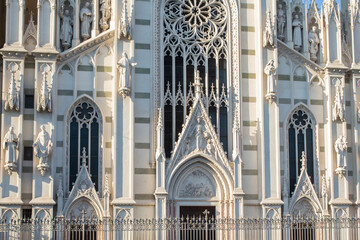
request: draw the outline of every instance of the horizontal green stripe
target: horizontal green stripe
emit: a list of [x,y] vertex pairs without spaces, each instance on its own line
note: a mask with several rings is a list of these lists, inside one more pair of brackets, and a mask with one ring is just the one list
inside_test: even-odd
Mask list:
[[307,104],[307,99],[294,99],[294,104],[302,103]]
[[112,72],[112,66],[97,66],[97,72]]
[[148,93],[136,92],[135,94],[135,98],[142,99],[150,99],[150,93]]
[[32,199],[32,193],[22,193],[21,195],[23,199]]
[[155,198],[153,194],[135,194],[135,200],[155,200]]
[[62,167],[56,167],[56,173],[62,173],[63,169]]
[[112,122],[112,117],[111,116],[107,116],[106,118],[105,116],[105,122],[110,123]]
[[89,65],[78,65],[78,71],[83,71],[92,72],[93,70],[93,66]]
[[346,126],[348,130],[352,129],[352,127],[350,123],[349,122]]
[[150,123],[150,118],[145,118],[135,117],[135,123],[143,123],[147,124]]
[[73,90],[64,90],[58,89],[58,95],[61,96],[73,96]]
[[256,101],[256,97],[245,97],[245,96],[242,98],[243,102],[250,102],[255,103]]
[[312,99],[311,101],[310,99],[310,104],[313,105],[323,105],[323,100],[318,100]]
[[56,143],[56,147],[63,147],[63,141],[57,141]]
[[279,98],[279,104],[290,104],[291,103],[291,99],[289,98]]
[[110,91],[96,91],[96,97],[112,97],[112,92]]
[[34,114],[24,114],[23,117],[24,120],[34,120]]
[[135,24],[138,25],[150,25],[150,20],[142,19],[135,19]]
[[241,51],[243,55],[255,55],[255,50],[247,49],[242,49]]
[[348,170],[350,171],[348,171],[348,176],[353,176],[353,171]]
[[35,67],[35,62],[25,62],[24,64],[24,68],[29,69],[34,69]]
[[64,120],[64,116],[62,115],[57,115],[57,121],[63,121]]
[[112,142],[105,142],[105,148],[111,148],[112,146]]
[[256,79],[256,73],[242,73],[242,77],[245,78],[252,79]]
[[156,169],[150,168],[135,168],[135,174],[156,174]]
[[345,104],[346,102],[346,106],[351,106],[351,101],[346,101]]
[[257,123],[256,121],[243,121],[243,126],[245,126],[250,127],[250,126],[254,127],[258,124]]
[[243,169],[242,173],[244,174],[242,175],[258,175],[258,170],[256,169]]
[[294,81],[299,81],[306,82],[306,76],[296,76],[296,75],[293,77]]
[[325,152],[325,147],[324,146],[320,146],[320,152]]
[[25,88],[24,90],[24,94],[27,95],[33,95],[34,93],[34,89],[32,88]]
[[149,50],[151,45],[149,44],[139,43],[135,43],[135,49],[144,50]]
[[77,96],[84,95],[89,95],[87,96],[93,97],[93,91],[79,90],[77,92]]
[[241,26],[241,31],[246,32],[255,32],[255,27],[251,26]]
[[24,147],[32,147],[33,143],[33,141],[31,140],[23,140],[23,143]]
[[150,68],[135,68],[135,73],[138,74],[150,74]]
[[283,152],[284,152],[284,146],[280,146],[280,151]]
[[245,151],[257,151],[257,145],[244,145],[243,148]]
[[352,148],[350,147],[347,148],[347,153],[352,153]]
[[24,166],[22,170],[23,173],[32,173],[33,171],[33,167],[28,166]]
[[112,170],[112,168],[105,168],[105,173],[107,174],[111,174]]
[[324,123],[319,123],[319,128],[324,128]]
[[138,149],[150,149],[150,143],[135,143],[135,148]]
[[242,3],[240,4],[241,8],[248,9],[254,9],[254,4],[252,3]]
[[258,200],[258,194],[245,194],[244,196],[244,200]]
[[278,80],[289,81],[290,81],[290,75],[278,74]]

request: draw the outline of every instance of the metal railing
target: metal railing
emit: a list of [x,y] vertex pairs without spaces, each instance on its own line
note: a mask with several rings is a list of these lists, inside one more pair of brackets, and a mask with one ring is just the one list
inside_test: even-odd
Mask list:
[[24,240],[31,239],[42,240],[49,239],[58,240],[62,239],[71,240],[106,240],[111,239],[128,240],[133,239],[140,240],[165,239],[174,240],[178,239],[185,240],[229,240],[233,239],[256,240],[270,239],[289,240],[353,240],[360,239],[360,219],[356,218],[343,218],[339,219],[331,218],[296,218],[288,217],[280,219],[266,219],[254,218],[232,219],[227,218],[223,219],[192,217],[187,218],[173,219],[123,219],[117,220],[105,219],[101,220],[93,219],[71,219],[57,218],[53,220],[42,220],[36,219],[22,220],[0,221],[0,239],[8,240]]

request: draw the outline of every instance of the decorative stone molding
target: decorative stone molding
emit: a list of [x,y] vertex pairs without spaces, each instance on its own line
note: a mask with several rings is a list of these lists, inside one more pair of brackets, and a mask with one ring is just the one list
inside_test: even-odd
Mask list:
[[60,174],[59,179],[59,183],[57,191],[57,216],[59,217],[63,216],[63,204],[64,198],[63,183],[63,179],[62,174]]
[[4,155],[5,165],[4,167],[10,176],[13,172],[17,171],[17,161],[18,163],[17,155],[17,151],[19,147],[19,140],[18,136],[14,133],[14,127],[11,126],[5,136],[3,140],[3,148],[5,151],[5,157]]
[[344,176],[346,172],[347,163],[346,160],[347,143],[347,140],[345,136],[339,136],[335,142],[335,143],[334,147],[337,154],[337,167],[335,171],[337,175]]
[[53,85],[51,81],[52,73],[51,68],[49,64],[42,64],[40,67],[42,75],[43,80],[40,88],[38,88],[37,109],[38,112],[42,111],[46,111],[51,112],[52,110],[52,85]]
[[20,96],[18,82],[20,82],[19,77],[17,76],[20,72],[19,65],[15,62],[11,62],[8,66],[8,71],[9,71],[11,75],[9,84],[8,91],[6,94],[4,108],[6,110],[12,110],[19,111],[20,103]]
[[275,47],[275,32],[270,9],[266,13],[266,18],[265,29],[263,35],[263,46],[266,47]]
[[274,61],[272,58],[267,64],[264,69],[264,73],[266,74],[267,78],[267,94],[265,95],[266,101],[267,99],[270,103],[274,103],[272,102],[276,101],[276,68],[274,65]]
[[130,20],[128,16],[127,4],[127,0],[123,0],[119,23],[119,27],[118,36],[119,39],[124,39],[131,40],[132,38],[131,28],[131,24]]
[[39,159],[39,163],[37,167],[40,172],[43,177],[50,167],[49,162],[50,155],[52,151],[52,146],[53,146],[49,133],[45,130],[45,125],[41,125],[40,128],[41,130],[36,139],[33,145],[35,157]]
[[335,85],[335,93],[333,109],[333,121],[335,121],[339,120],[342,122],[346,121],[345,120],[345,106],[344,93],[343,80],[341,79],[334,79],[333,82]]
[[27,27],[24,34],[23,41],[24,48],[28,51],[29,54],[34,50],[37,44],[37,30],[33,20],[33,12],[30,12],[30,19]]
[[104,31],[108,29],[109,29],[109,24],[108,22],[111,17],[111,4],[110,0],[101,0],[100,5],[101,3],[100,11],[102,16],[100,20],[100,28]]
[[119,92],[122,97],[125,98],[130,95],[131,91],[132,81],[132,69],[138,64],[135,62],[130,62],[130,61],[126,53],[127,52],[123,52],[121,57],[117,64],[118,66],[119,73],[120,77],[119,82]]

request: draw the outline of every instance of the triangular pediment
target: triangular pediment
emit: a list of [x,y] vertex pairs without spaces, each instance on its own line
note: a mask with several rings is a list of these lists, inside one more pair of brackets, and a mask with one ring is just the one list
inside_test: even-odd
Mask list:
[[85,199],[94,206],[100,216],[98,217],[101,217],[103,213],[103,208],[101,204],[101,202],[97,193],[93,182],[92,181],[86,165],[84,160],[79,173],[72,189],[66,202],[64,209],[65,217],[72,209],[73,205],[81,199]]
[[227,157],[225,153],[205,108],[201,100],[197,100],[186,119],[185,123],[174,148],[170,161],[168,162],[167,171],[168,172],[181,162],[181,160],[193,156],[201,155],[216,162],[226,168],[232,174],[231,168]]
[[320,202],[313,185],[311,182],[310,178],[308,175],[306,168],[303,168],[298,179],[295,190],[294,191],[289,206],[290,212],[293,212],[294,208],[297,204],[298,203],[303,200],[308,200],[314,208],[314,211],[318,213],[322,211],[321,203]]

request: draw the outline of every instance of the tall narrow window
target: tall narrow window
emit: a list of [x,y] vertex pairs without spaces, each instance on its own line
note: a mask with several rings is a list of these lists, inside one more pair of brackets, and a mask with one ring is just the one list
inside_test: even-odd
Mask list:
[[90,175],[91,173],[91,178],[95,185],[96,190],[98,191],[99,169],[100,129],[99,122],[101,121],[100,114],[90,102],[84,100],[77,103],[70,114],[69,125],[69,164],[70,173],[69,174],[69,190],[71,190],[73,184],[76,180],[76,174],[80,171],[82,150],[85,148],[87,159],[87,164]]
[[227,50],[228,42],[228,10],[221,0],[166,0],[164,4],[163,27],[163,86],[164,98],[163,98],[165,121],[165,148],[166,156],[169,157],[179,133],[181,132],[183,124],[191,106],[194,102],[194,92],[193,85],[197,70],[203,85],[203,103],[206,108],[220,140],[222,143],[225,151],[228,151],[228,116],[229,112],[228,107],[228,63],[229,63]]
[[295,189],[295,185],[300,174],[301,164],[302,164],[300,160],[304,150],[307,160],[307,172],[310,178],[312,183],[314,183],[314,123],[308,112],[303,108],[299,108],[293,112],[289,120],[288,125],[289,161],[289,175],[290,191],[291,195]]

